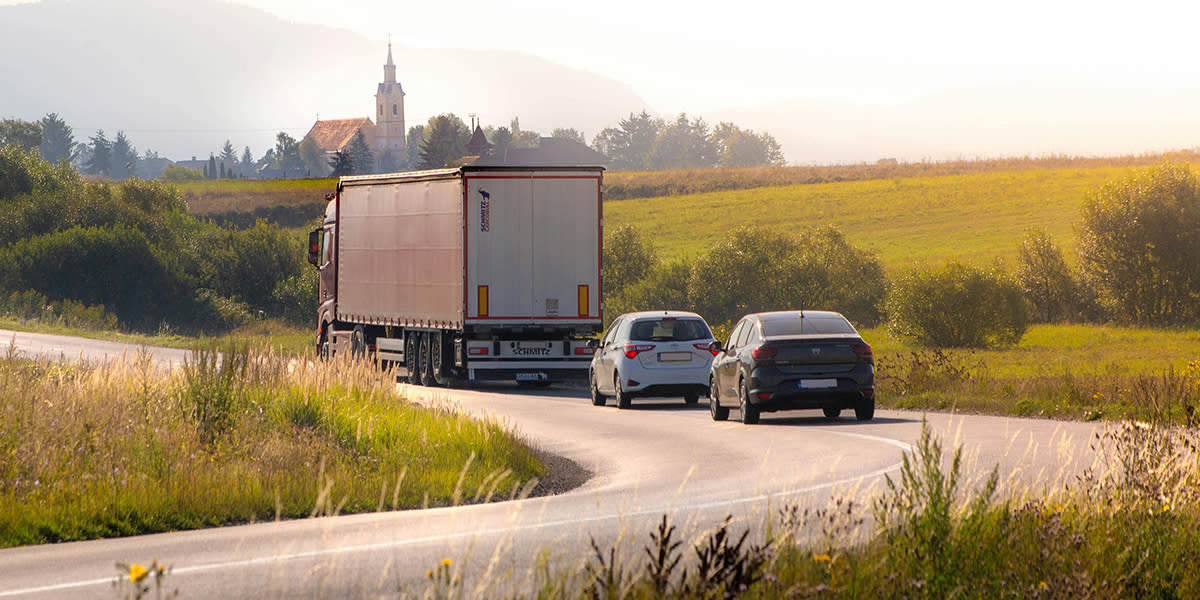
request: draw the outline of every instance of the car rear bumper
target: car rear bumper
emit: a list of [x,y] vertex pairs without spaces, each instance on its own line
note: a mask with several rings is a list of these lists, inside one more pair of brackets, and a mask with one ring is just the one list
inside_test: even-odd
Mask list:
[[873,372],[859,372],[858,377],[836,376],[836,386],[832,387],[811,389],[801,388],[801,379],[789,378],[774,381],[752,378],[749,393],[751,403],[762,411],[769,412],[799,409],[851,409],[874,400],[874,383]]

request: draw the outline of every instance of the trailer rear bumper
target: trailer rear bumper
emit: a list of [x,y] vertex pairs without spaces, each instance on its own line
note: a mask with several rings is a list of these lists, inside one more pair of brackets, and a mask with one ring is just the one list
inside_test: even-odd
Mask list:
[[472,363],[467,367],[468,379],[472,381],[493,381],[564,382],[586,382],[590,361],[489,361]]

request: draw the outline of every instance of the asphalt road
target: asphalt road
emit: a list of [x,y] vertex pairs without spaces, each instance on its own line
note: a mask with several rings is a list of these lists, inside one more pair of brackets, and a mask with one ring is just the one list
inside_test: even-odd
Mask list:
[[[873,421],[861,423],[848,416],[831,422],[809,412],[765,413],[760,425],[743,426],[735,409],[729,422],[713,423],[704,404],[686,408],[681,401],[635,401],[632,410],[592,406],[583,389],[528,391],[514,387],[437,390],[405,387],[419,402],[448,403],[482,417],[500,419],[539,448],[571,459],[595,474],[584,486],[562,495],[468,506],[265,523],[197,531],[0,550],[0,598],[112,598],[116,562],[148,563],[153,557],[174,567],[166,583],[184,598],[233,597],[394,597],[402,590],[422,594],[427,571],[446,558],[465,579],[469,597],[490,597],[530,585],[540,556],[556,566],[579,574],[591,554],[591,539],[605,548],[620,540],[624,557],[637,557],[662,514],[668,514],[686,543],[697,539],[730,515],[737,530],[759,526],[786,505],[819,510],[839,498],[859,502],[858,517],[870,517],[869,500],[881,492],[885,474],[896,479],[902,457],[919,436],[923,417],[948,447],[963,446],[967,485],[976,485],[997,465],[1007,494],[1054,488],[1094,461],[1088,444],[1096,428],[1094,424],[880,410]],[[120,354],[104,342],[78,341],[85,357]],[[69,358],[81,352],[63,342],[41,341]],[[166,364],[180,351],[150,349]],[[24,334],[17,334],[18,351],[23,351]],[[807,533],[821,535],[815,522]]]

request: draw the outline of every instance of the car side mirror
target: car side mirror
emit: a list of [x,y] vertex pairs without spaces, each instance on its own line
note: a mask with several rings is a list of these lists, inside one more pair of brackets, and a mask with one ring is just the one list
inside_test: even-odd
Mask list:
[[708,345],[709,351],[715,354],[721,352],[724,350],[722,342],[719,340],[714,340]]

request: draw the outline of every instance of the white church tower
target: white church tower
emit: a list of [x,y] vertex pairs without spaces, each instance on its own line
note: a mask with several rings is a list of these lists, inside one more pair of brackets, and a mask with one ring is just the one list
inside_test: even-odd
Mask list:
[[376,147],[375,152],[376,160],[383,166],[385,151],[390,151],[393,166],[405,155],[406,133],[404,114],[404,91],[396,79],[396,68],[393,62],[391,43],[389,35],[387,62],[384,66],[384,81],[378,84],[376,96]]

